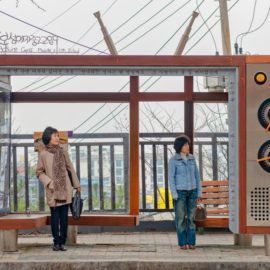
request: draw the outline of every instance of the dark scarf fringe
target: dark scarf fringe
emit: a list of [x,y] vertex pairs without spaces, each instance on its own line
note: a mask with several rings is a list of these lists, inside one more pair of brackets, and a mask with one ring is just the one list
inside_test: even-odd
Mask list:
[[54,155],[53,160],[53,171],[54,191],[54,195],[55,201],[60,202],[66,202],[68,197],[66,183],[66,162],[64,153],[62,148],[58,145],[52,145],[50,144],[46,146],[46,150]]
[[56,199],[55,202],[58,203],[66,203],[68,201],[66,200],[60,200]]

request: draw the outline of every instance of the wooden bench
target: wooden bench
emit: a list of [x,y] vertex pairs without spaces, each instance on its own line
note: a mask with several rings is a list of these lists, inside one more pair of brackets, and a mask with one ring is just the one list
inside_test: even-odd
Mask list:
[[23,214],[8,214],[10,215],[2,216],[0,218],[0,250],[3,251],[17,251],[17,249],[18,229],[35,229],[46,225],[47,223],[47,216],[46,214],[42,215],[39,214],[35,215],[31,215],[29,218],[27,215]]
[[229,181],[227,180],[218,181],[214,180],[215,181],[202,181],[202,201],[201,203],[205,205],[207,212],[207,219],[204,221],[197,222],[197,227],[210,228],[229,228],[229,220],[228,216],[229,212]]
[[[210,228],[228,228],[229,224],[228,215],[229,211],[228,206],[229,202],[228,181],[224,180],[225,181],[202,181],[202,203],[206,206],[207,212],[207,218],[205,221],[197,222],[197,227]],[[0,216],[0,250],[7,251],[17,251],[17,245],[18,229],[33,229],[42,227],[50,224],[50,214],[32,214],[28,216],[24,214],[10,214],[5,216]],[[135,226],[139,224],[139,216],[133,215],[122,215],[90,214],[83,214],[79,220],[75,220],[69,215],[69,228],[74,227],[71,225],[96,226]]]
[[[42,227],[50,224],[50,214],[32,214],[28,216],[24,214],[8,214],[8,215],[0,217],[0,251],[17,251],[18,249],[17,245],[18,239],[18,229],[34,229]],[[125,214],[126,215],[114,214],[82,214],[79,220],[74,220],[70,214],[69,217],[69,230],[75,229],[73,227],[77,225],[88,226],[137,226],[139,223],[139,216],[135,215],[131,215]],[[76,241],[76,235],[75,238],[74,244]],[[74,235],[72,237],[74,240]]]
[[[18,229],[33,229],[41,227],[46,225],[50,225],[50,215],[45,213],[46,214],[32,214],[28,216],[24,214],[11,214],[4,216],[0,217],[0,250],[7,251],[17,251],[17,245]],[[75,243],[76,241],[76,229],[75,229],[77,225],[88,226],[137,226],[139,223],[139,215],[119,214],[108,214],[104,213],[98,214],[92,214],[83,213],[79,220],[74,220],[70,215],[68,222],[69,226],[69,230],[68,237],[72,238],[75,241],[67,241]],[[34,140],[34,147],[35,151],[39,152],[44,149],[44,145],[42,141],[42,132],[34,132],[33,136]],[[71,135],[73,131],[59,131],[60,143],[67,151],[68,147],[68,139]]]

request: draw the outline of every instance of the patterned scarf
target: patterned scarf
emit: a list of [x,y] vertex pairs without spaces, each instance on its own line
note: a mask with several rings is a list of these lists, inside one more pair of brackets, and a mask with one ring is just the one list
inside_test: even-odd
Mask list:
[[54,191],[54,197],[56,201],[56,202],[63,203],[67,201],[67,197],[66,176],[66,164],[65,157],[63,151],[63,150],[59,145],[55,145],[49,144],[46,146],[46,150],[54,155],[53,160],[53,171]]

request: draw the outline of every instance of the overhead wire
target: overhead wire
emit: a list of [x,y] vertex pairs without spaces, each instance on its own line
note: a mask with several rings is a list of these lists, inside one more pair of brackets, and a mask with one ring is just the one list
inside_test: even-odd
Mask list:
[[[121,42],[119,41],[121,40],[122,41],[128,37],[130,33],[133,33],[152,19],[162,11],[175,1],[176,0],[172,0],[167,4],[160,9],[154,14],[153,15],[131,31],[115,43]],[[133,40],[131,44],[129,46],[131,45],[147,34],[169,18],[176,13],[190,2],[193,0],[189,0],[181,6],[175,11],[168,16],[153,27],[147,31],[143,33],[140,37]],[[129,18],[123,23],[110,33],[110,35],[120,29],[124,24],[128,22],[137,15],[144,9],[153,1],[149,1],[149,2],[136,12]],[[41,92],[45,92],[54,88],[56,86],[54,85],[52,86],[47,88],[43,91]],[[66,79],[59,84],[57,84],[57,86],[63,84],[68,81],[70,81],[70,79]],[[99,45],[103,40],[103,39],[93,45],[92,47],[95,48],[95,46]],[[56,80],[54,78],[53,80],[48,82],[49,83],[50,83]],[[104,52],[108,51],[107,50],[106,48],[103,52]],[[82,54],[88,53],[88,49],[87,51]],[[78,77],[76,76],[72,76],[72,78]],[[40,87],[37,88],[32,90],[34,90],[41,88]],[[119,52],[123,50],[121,49],[120,48]],[[61,77],[60,75],[59,78]]]
[[[155,54],[158,54],[164,46],[168,44],[168,43],[177,33],[184,25],[189,19],[191,17],[189,16],[177,29],[169,39],[167,40],[166,41]],[[83,122],[73,129],[73,131],[75,131],[79,128],[89,120],[99,111],[107,104],[105,102],[103,105],[88,117]],[[129,81],[122,86],[118,92],[121,92],[129,83]],[[141,86],[141,87],[145,85],[152,77],[149,77]],[[201,5],[205,0],[204,0],[199,4]],[[123,105],[121,104],[117,106],[119,106]],[[118,107],[115,109],[120,108]]]
[[[178,29],[173,34],[161,47],[156,53],[156,54],[159,53],[161,48],[164,48],[164,44],[165,46],[172,38],[172,37],[176,35],[176,34],[183,26],[189,19],[191,17],[188,17]],[[117,106],[110,114],[106,116],[98,122],[98,124],[100,123],[107,118],[112,115],[114,111],[115,111],[124,104],[121,104]],[[112,116],[109,120],[104,123],[101,127],[97,127],[92,133],[93,133],[98,130],[103,126],[112,120],[115,116]],[[152,85],[150,85],[144,90],[145,92],[153,86],[161,77],[158,77],[155,81],[150,84]],[[90,117],[89,117],[82,123],[78,126],[76,127],[78,128],[82,126],[86,121],[92,118],[95,114],[94,112]],[[146,82],[148,82],[151,77],[152,79],[152,76],[146,80],[140,87],[144,86]],[[117,115],[121,113],[123,110],[127,108],[127,106],[124,107],[126,108],[124,108],[117,113]],[[86,133],[88,133],[94,127],[92,127],[85,132]],[[199,4],[201,5],[204,1],[203,1]],[[101,106],[104,107],[106,103]],[[101,109],[100,107],[98,111]],[[213,17],[213,12],[212,15]],[[209,19],[208,17],[207,19]]]
[[204,19],[204,17],[203,17],[198,4],[198,0],[196,0],[196,3],[197,9],[201,18],[205,25],[207,29],[208,29],[214,44],[215,50],[215,54],[218,55],[219,55],[219,51],[217,45],[217,43],[213,34],[207,23]]
[[[123,110],[127,108],[127,106],[120,111],[114,116],[109,119],[111,120],[106,121],[104,124],[97,128],[92,132],[90,133],[92,134],[97,131],[105,125],[110,121],[116,116],[120,114]],[[191,46],[191,48],[189,48],[185,54],[186,54],[192,49],[207,35],[209,30],[207,30],[200,38],[196,43]],[[146,91],[156,83],[161,77],[159,77],[145,90],[143,91]],[[237,4],[240,0],[237,0],[229,9],[229,11]],[[209,29],[212,29],[220,20],[219,18]],[[96,126],[96,125],[86,131],[85,133],[87,133]],[[98,124],[103,121],[103,120],[107,118],[105,116],[102,120],[97,123]],[[118,107],[114,109],[115,111]],[[123,104],[118,105],[119,106]],[[107,117],[109,116],[108,114]],[[111,113],[110,114],[111,116]]]
[[12,15],[0,10],[0,13],[13,19],[20,22],[32,27],[40,30],[46,33],[64,40],[77,45],[88,49],[97,52],[104,54],[108,54],[109,53],[105,53],[99,50],[77,42],[59,35],[59,34],[52,33],[52,32],[41,28],[31,23],[27,22],[26,21],[16,17]]
[[[129,22],[140,13],[150,4],[154,1],[152,0],[150,0],[138,10],[129,17],[122,23],[111,32],[110,34],[112,34],[119,30],[122,27]],[[88,34],[93,27],[97,24],[97,21],[95,21],[83,34],[77,41],[78,42],[87,34]],[[102,13],[103,17],[111,9],[118,0],[116,0],[104,11],[106,12]],[[103,39],[101,39],[92,46],[90,47],[94,48],[102,42],[103,42]],[[81,55],[83,55],[89,52],[90,49],[88,49]],[[54,79],[51,81],[47,82],[48,84],[53,82],[56,80]],[[41,87],[38,87],[35,89],[30,90],[30,92],[33,90],[39,89]],[[66,79],[68,80],[64,80],[63,83],[70,80],[71,79]],[[52,88],[49,88],[44,91],[44,92],[53,88],[53,85]],[[38,80],[37,80],[33,83],[37,83],[40,81]],[[48,76],[43,77],[46,78],[50,76]],[[60,77],[56,79],[58,79],[62,76],[58,76]],[[73,76],[74,78],[77,76]],[[74,46],[73,44],[72,49]],[[31,85],[33,85],[32,82]],[[57,85],[59,85],[58,83]],[[25,87],[24,89],[26,89]]]
[[257,2],[257,0],[255,0],[254,3],[252,14],[251,23],[250,21],[249,27],[247,31],[248,32],[244,32],[237,35],[236,38],[234,48],[235,46],[235,53],[238,54],[240,50],[240,54],[242,54],[242,42],[243,38],[242,38],[240,43],[240,47],[239,49],[238,38],[240,37],[244,37],[250,30],[254,21],[256,8]]
[[242,45],[243,39],[250,31],[253,24],[255,18],[255,14],[256,10],[257,0],[255,0],[252,14],[252,18],[248,29],[246,33],[244,33],[241,35],[240,48],[242,48]]

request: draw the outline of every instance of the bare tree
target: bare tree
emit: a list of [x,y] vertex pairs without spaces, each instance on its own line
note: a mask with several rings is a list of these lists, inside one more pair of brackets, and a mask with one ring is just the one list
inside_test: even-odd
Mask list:
[[[207,130],[212,133],[228,133],[228,128],[227,124],[228,110],[227,104],[221,104],[217,103],[213,104],[203,104],[197,104],[198,113],[195,116],[196,121],[195,125],[195,129],[197,132],[203,130]],[[217,168],[219,177],[224,179],[228,177],[228,166],[227,168],[228,160],[228,149],[221,144],[219,144],[218,153],[218,159],[219,163]],[[204,168],[205,172],[208,177],[211,175],[212,169],[212,156],[211,151],[207,150],[208,149],[203,149],[202,154],[202,158],[204,161]],[[198,78],[196,78],[197,91],[201,92],[201,88],[202,86],[199,82]],[[228,142],[228,138],[221,137],[219,142]],[[200,119],[200,121],[197,120]]]

